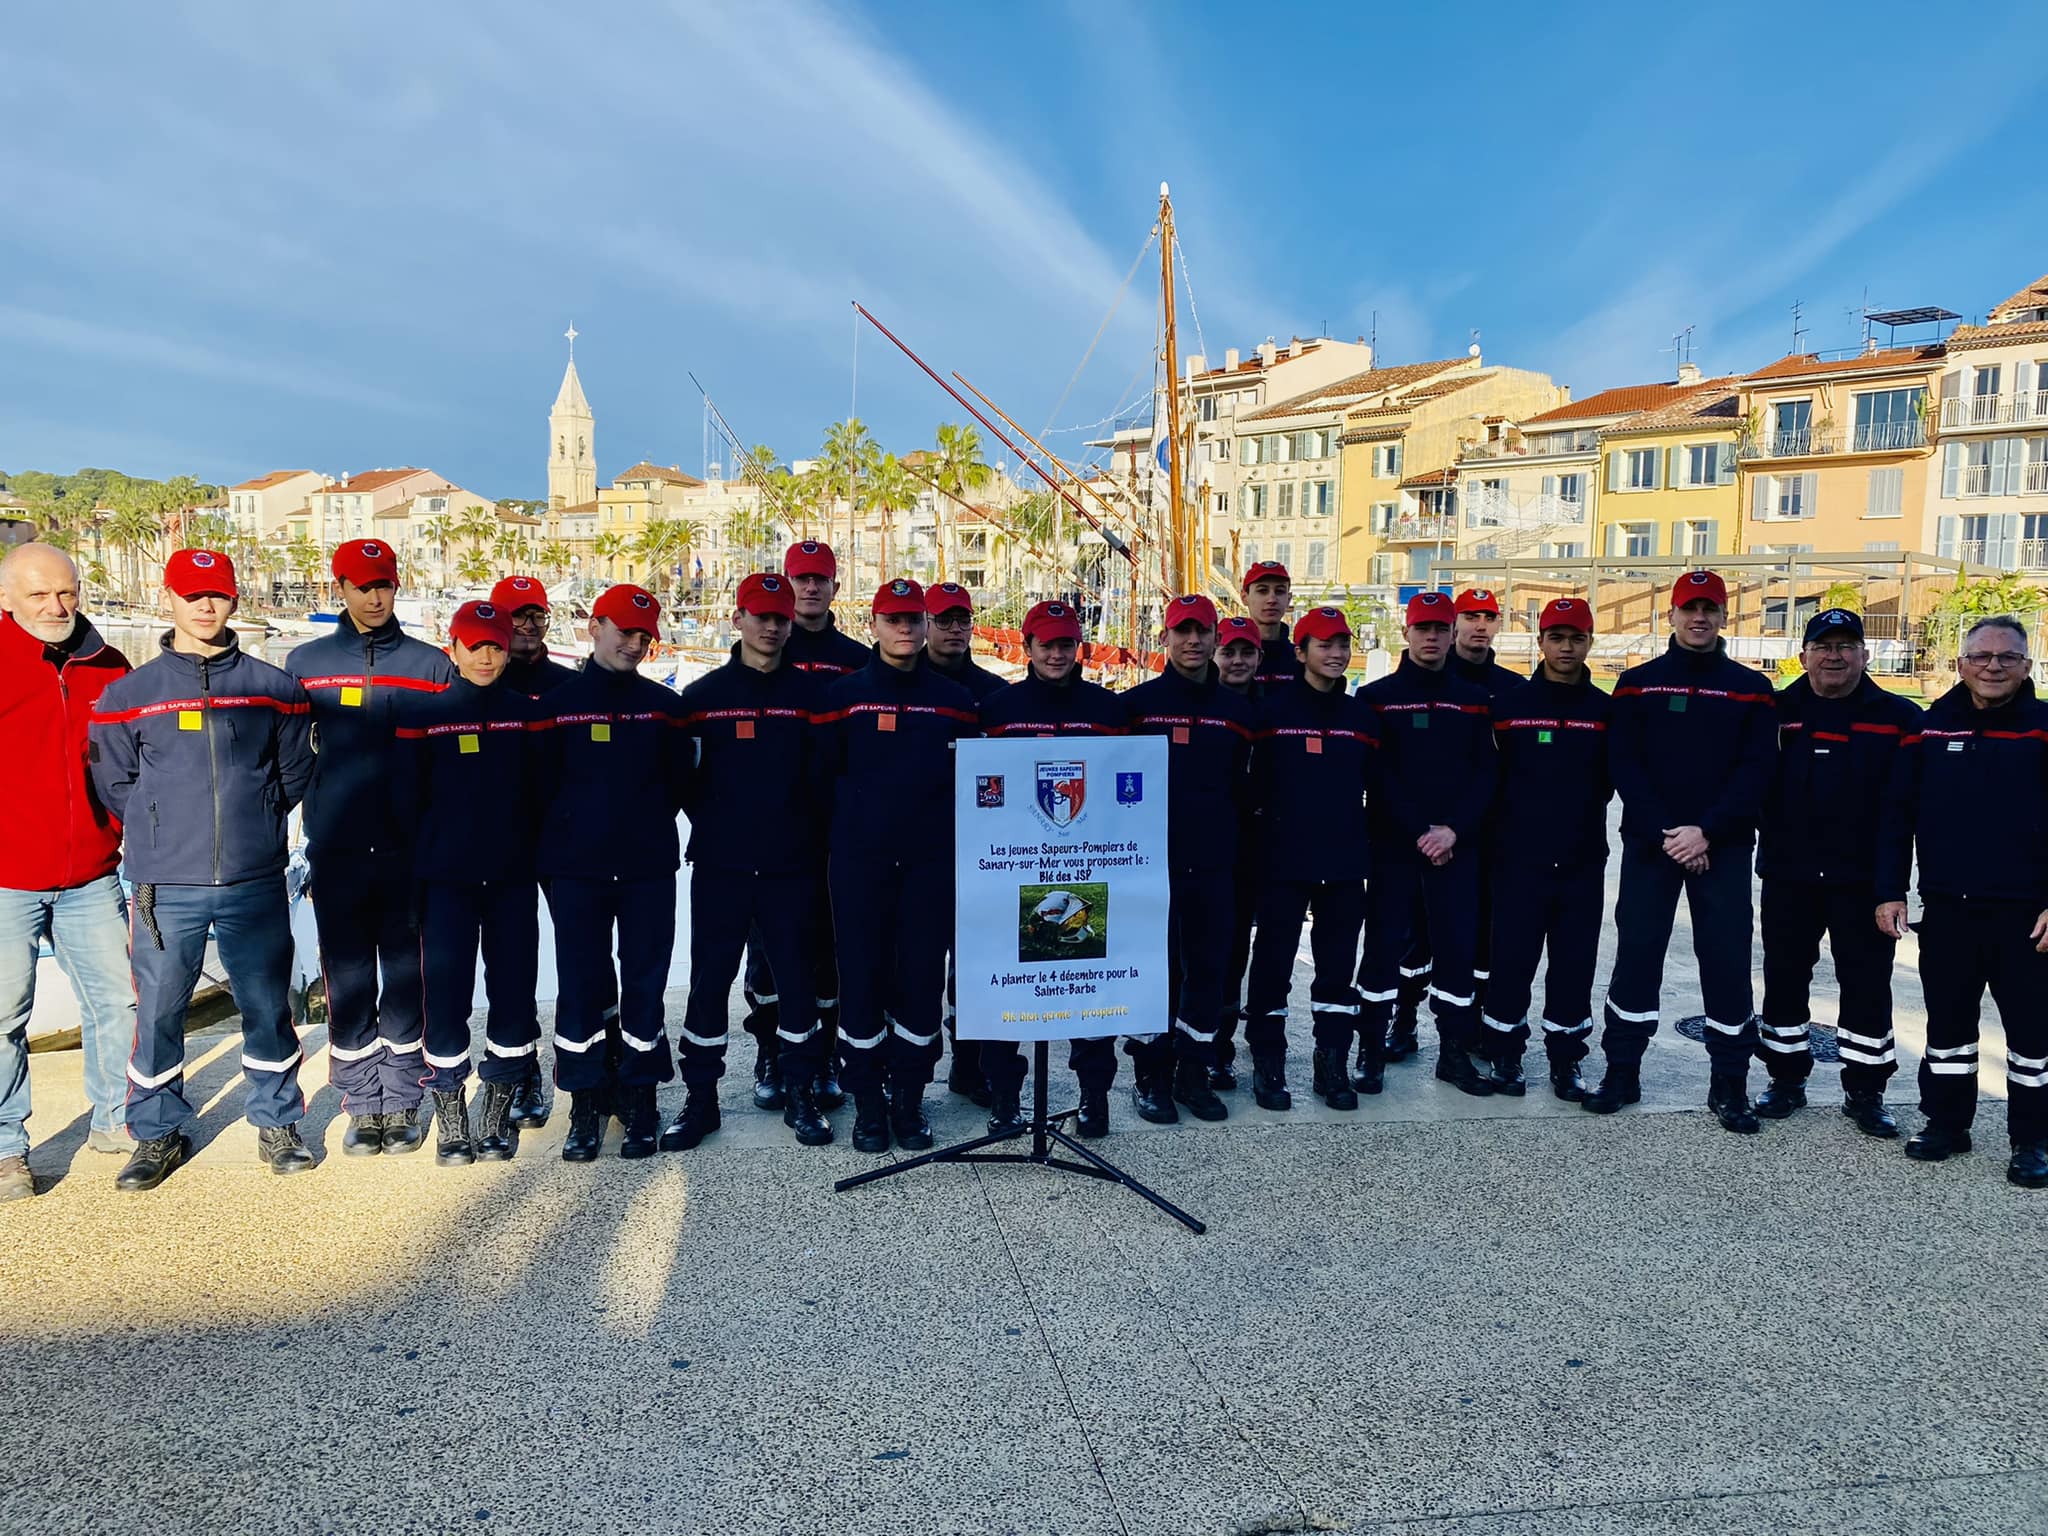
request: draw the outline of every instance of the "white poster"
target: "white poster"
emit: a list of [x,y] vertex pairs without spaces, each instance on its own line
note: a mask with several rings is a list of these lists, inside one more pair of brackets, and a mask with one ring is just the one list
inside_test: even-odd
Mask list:
[[964,740],[956,746],[956,957],[958,1031],[961,1038],[1027,1041],[1157,1033],[1170,1026],[1167,961],[1167,743],[1159,737]]

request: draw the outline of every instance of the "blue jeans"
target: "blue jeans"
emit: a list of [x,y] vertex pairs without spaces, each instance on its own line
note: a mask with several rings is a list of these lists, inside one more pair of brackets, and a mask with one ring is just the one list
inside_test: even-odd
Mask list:
[[120,1131],[125,1121],[125,1068],[134,1032],[135,999],[129,973],[129,947],[126,910],[118,877],[111,874],[75,888],[40,891],[0,889],[0,1158],[25,1155],[29,1144],[26,1125],[31,1110],[26,1039],[34,1004],[39,942],[47,936],[78,1000],[81,1015],[84,1087],[92,1108],[92,1128],[103,1131]]
[[184,1129],[198,1114],[184,1094],[186,1018],[211,931],[241,1020],[246,1117],[259,1128],[297,1123],[306,1110],[298,1084],[301,1050],[289,1008],[292,950],[285,880],[281,873],[222,886],[155,885],[153,909],[143,901],[151,888],[138,886],[132,962],[139,1016],[134,1051],[128,1065],[130,1130],[141,1141]]

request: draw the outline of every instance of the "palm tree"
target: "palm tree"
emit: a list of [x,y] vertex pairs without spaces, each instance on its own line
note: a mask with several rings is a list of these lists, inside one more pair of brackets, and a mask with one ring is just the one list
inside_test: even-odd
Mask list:
[[884,454],[869,475],[865,491],[865,505],[879,512],[881,536],[881,575],[888,580],[893,570],[891,541],[893,517],[914,508],[924,488],[923,482],[906,470],[893,454]]
[[457,523],[459,533],[470,541],[472,553],[493,536],[498,526],[497,520],[490,511],[479,505],[472,504],[464,509]]
[[105,528],[107,541],[124,556],[122,590],[128,601],[137,603],[143,584],[139,576],[148,564],[155,564],[162,536],[162,523],[159,515],[143,496],[124,498],[126,505],[119,507]]
[[569,568],[569,553],[565,544],[556,540],[548,540],[539,545],[538,562],[542,574],[552,578],[557,577]]
[[596,535],[593,543],[593,555],[604,562],[608,581],[611,577],[616,559],[626,551],[626,542],[619,534],[607,532]]
[[1002,536],[1007,574],[1006,587],[1016,587],[1017,553],[1020,548],[1028,552],[1046,550],[1053,540],[1058,519],[1056,499],[1050,491],[1030,495],[1004,514],[1006,528]]
[[473,547],[461,556],[457,564],[456,573],[465,582],[475,585],[481,585],[489,580],[493,574],[493,567],[488,557],[480,550]]
[[849,418],[828,428],[821,452],[823,475],[822,489],[828,500],[844,500],[848,508],[849,554],[855,525],[854,512],[863,478],[874,469],[880,457],[879,447],[866,427],[858,418]]
[[764,505],[734,511],[727,520],[726,529],[728,539],[741,563],[749,570],[768,569],[772,566],[775,547],[778,541],[778,526],[776,518]]
[[939,555],[939,574],[941,581],[947,578],[948,545],[947,495],[963,498],[986,485],[993,476],[993,470],[984,460],[978,433],[974,428],[947,423],[937,427],[935,449],[931,463],[931,479],[936,488],[946,494],[938,498],[936,527]]
[[428,542],[435,551],[438,575],[437,585],[446,586],[449,547],[457,533],[456,519],[445,513],[434,515],[426,520],[423,530]]

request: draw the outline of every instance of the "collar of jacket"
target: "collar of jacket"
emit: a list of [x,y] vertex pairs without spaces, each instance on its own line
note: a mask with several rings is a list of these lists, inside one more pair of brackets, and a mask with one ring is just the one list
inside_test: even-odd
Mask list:
[[2037,700],[2031,678],[2023,680],[2014,696],[2002,704],[1986,709],[1977,709],[1965,685],[1959,681],[1938,699],[1932,707],[1945,713],[1953,712],[1965,719],[1985,724],[1994,724]]
[[871,649],[871,655],[866,670],[876,687],[891,688],[901,691],[909,691],[921,687],[930,669],[922,663],[907,671],[899,670],[884,660],[877,647]]
[[379,649],[390,649],[404,637],[403,630],[395,614],[383,624],[367,631],[360,630],[344,608],[337,616],[336,633],[349,647],[359,650],[367,656]]
[[1189,679],[1169,662],[1163,668],[1159,678],[1170,688],[1177,691],[1206,696],[1220,685],[1220,675],[1212,662],[1206,668],[1203,678],[1198,681]]
[[1407,677],[1410,682],[1426,689],[1440,690],[1446,686],[1452,675],[1450,663],[1439,669],[1428,669],[1414,663],[1405,648],[1397,665],[1397,671]]
[[[10,614],[0,613],[0,654],[7,654],[25,661],[41,661],[59,667],[70,662],[90,658],[105,648],[105,641],[81,611],[76,614],[73,631],[67,639],[54,646],[31,633]],[[62,652],[59,658],[50,657],[51,651]]]
[[1477,662],[1468,660],[1458,653],[1454,642],[1448,664],[1469,680],[1483,682],[1489,670],[1497,664],[1496,651],[1489,646],[1483,658]]
[[1780,691],[1780,695],[1791,707],[1792,712],[1796,715],[1810,708],[1838,708],[1860,713],[1882,697],[1885,691],[1866,672],[1859,680],[1858,685],[1850,694],[1837,698],[1824,698],[1813,689],[1810,676],[1802,675]]
[[1727,656],[1725,639],[1717,638],[1714,648],[1710,651],[1700,652],[1681,645],[1675,634],[1667,639],[1666,655],[1677,658],[1686,665],[1703,669],[1711,666]]
[[201,656],[175,650],[174,645],[176,635],[174,630],[166,630],[159,638],[159,654],[180,669],[197,674],[203,666],[208,669],[223,667],[239,659],[243,654],[240,649],[238,635],[233,629],[225,630],[226,647],[218,653],[210,656]]

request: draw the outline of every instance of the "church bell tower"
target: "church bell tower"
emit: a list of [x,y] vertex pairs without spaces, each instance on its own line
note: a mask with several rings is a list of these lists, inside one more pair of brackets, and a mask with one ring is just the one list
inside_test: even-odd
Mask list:
[[572,325],[565,334],[570,348],[567,367],[549,418],[548,501],[553,509],[593,502],[598,494],[594,447],[594,419],[579,378],[574,359],[574,342],[578,333]]

